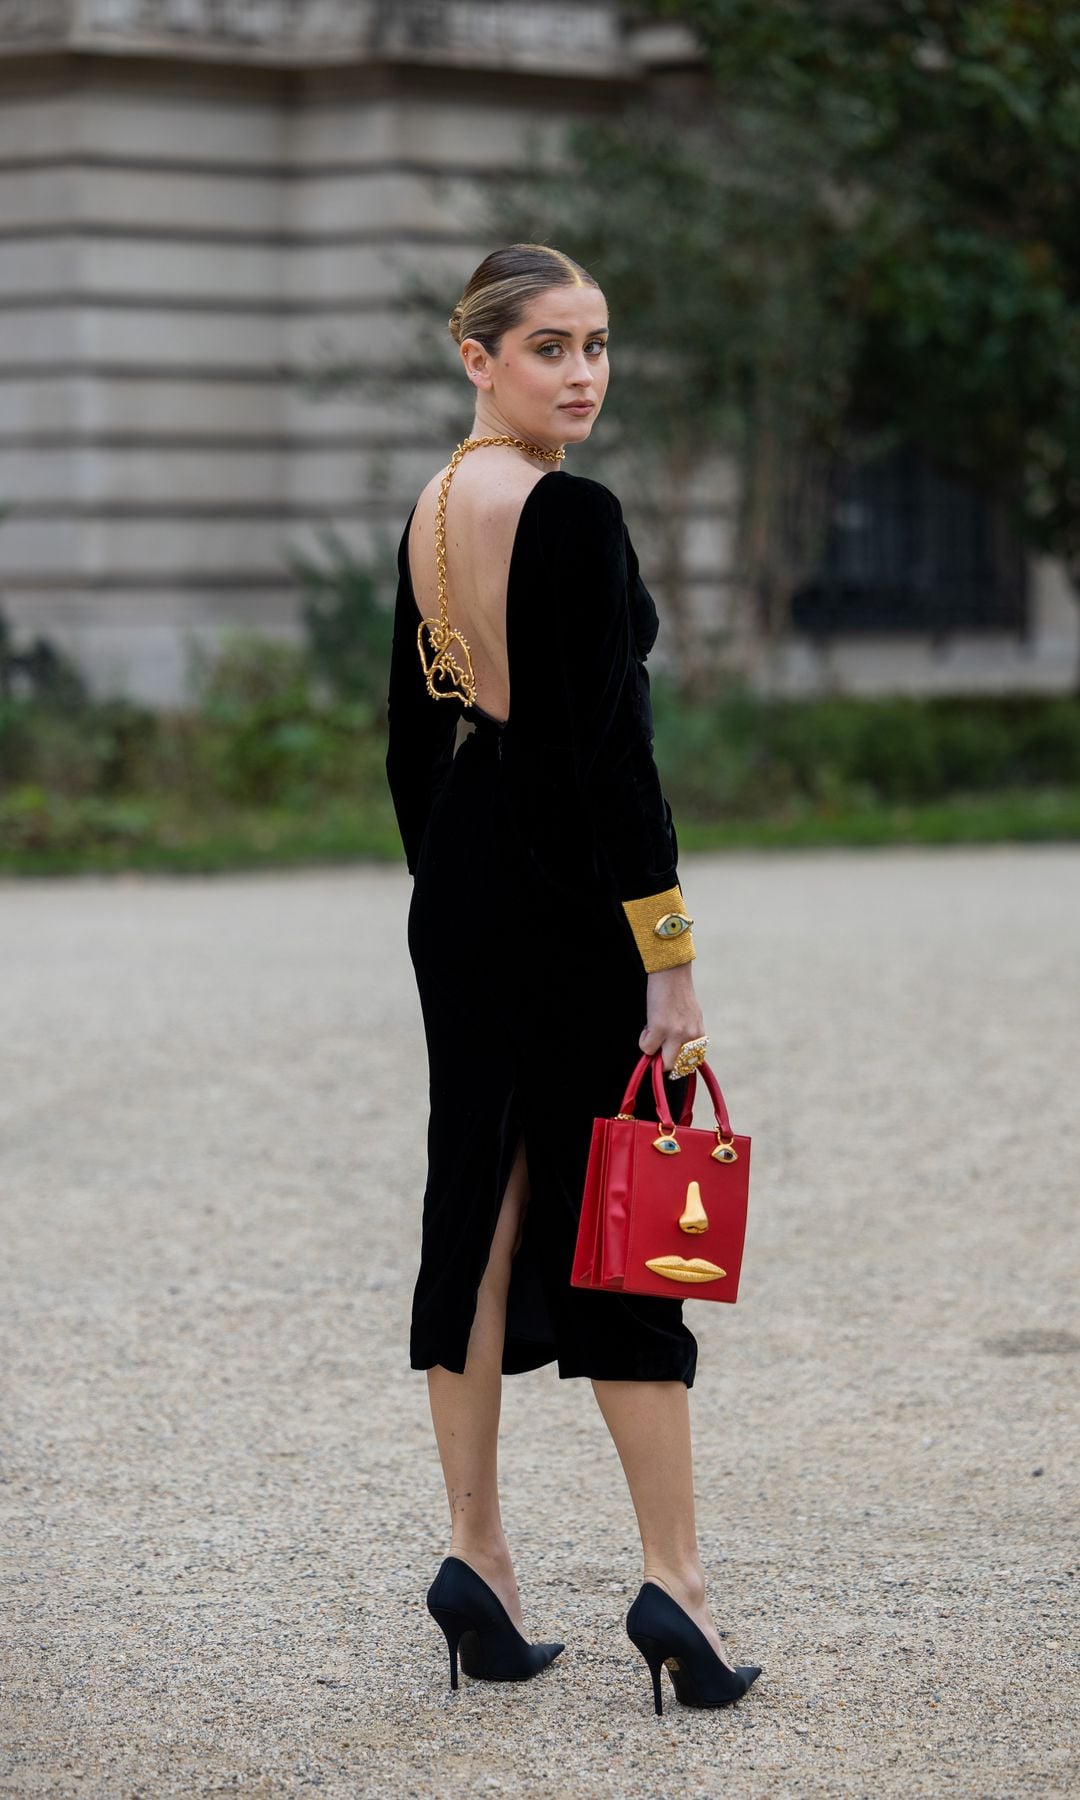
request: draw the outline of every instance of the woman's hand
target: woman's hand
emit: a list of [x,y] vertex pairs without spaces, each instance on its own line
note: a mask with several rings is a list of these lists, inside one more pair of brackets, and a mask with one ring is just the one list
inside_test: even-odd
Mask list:
[[704,1035],[703,1015],[693,986],[692,962],[648,974],[647,980],[647,1025],[639,1037],[639,1050],[651,1056],[661,1049],[664,1072],[672,1068],[681,1045],[690,1039]]

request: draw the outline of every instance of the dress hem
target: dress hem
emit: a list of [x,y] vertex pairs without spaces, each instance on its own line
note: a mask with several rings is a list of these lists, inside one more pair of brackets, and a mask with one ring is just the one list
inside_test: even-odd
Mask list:
[[[631,1373],[574,1364],[552,1352],[534,1363],[515,1361],[511,1367],[504,1366],[500,1372],[505,1376],[526,1373],[555,1364],[559,1380],[578,1379],[624,1381],[682,1381],[688,1389],[693,1388],[697,1365],[689,1366],[684,1362],[681,1368],[663,1372],[657,1371]],[[442,1367],[453,1373],[464,1374],[464,1369],[436,1356],[427,1361],[411,1357],[410,1369],[425,1373],[434,1367]]]

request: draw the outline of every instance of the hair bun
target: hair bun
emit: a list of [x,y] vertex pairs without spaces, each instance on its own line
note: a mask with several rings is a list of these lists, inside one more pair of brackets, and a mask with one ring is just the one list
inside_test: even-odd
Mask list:
[[524,243],[506,246],[489,254],[472,275],[446,324],[458,347],[473,339],[490,355],[495,356],[504,333],[519,323],[533,297],[554,286],[590,286],[598,290],[597,280],[566,255],[550,246]]

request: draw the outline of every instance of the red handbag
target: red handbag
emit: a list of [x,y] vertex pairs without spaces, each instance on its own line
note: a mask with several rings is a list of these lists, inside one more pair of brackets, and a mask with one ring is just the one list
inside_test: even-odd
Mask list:
[[[614,1291],[736,1302],[747,1214],[750,1138],[733,1134],[722,1092],[707,1062],[698,1066],[714,1103],[716,1130],[692,1127],[697,1070],[688,1075],[680,1122],[674,1125],[664,1084],[661,1052],[640,1057],[615,1118],[595,1118],[570,1285]],[[658,1123],[633,1118],[633,1110],[642,1076],[650,1062]]]

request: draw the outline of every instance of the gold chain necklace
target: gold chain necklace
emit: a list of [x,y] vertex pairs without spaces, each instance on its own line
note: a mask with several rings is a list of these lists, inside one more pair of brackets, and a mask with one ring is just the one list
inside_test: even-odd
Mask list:
[[[439,617],[423,617],[418,628],[417,643],[428,692],[435,699],[463,696],[467,704],[474,705],[477,691],[469,645],[462,633],[449,625],[446,572],[445,515],[450,483],[461,459],[471,450],[485,446],[509,446],[518,448],[544,461],[561,462],[566,455],[563,447],[552,451],[508,434],[464,440],[458,445],[449,463],[440,488],[435,517],[435,547],[438,587]],[[430,634],[430,657],[425,654],[424,631]],[[464,666],[455,655],[455,643],[464,654]],[[450,685],[439,688],[435,684],[440,679]]]

